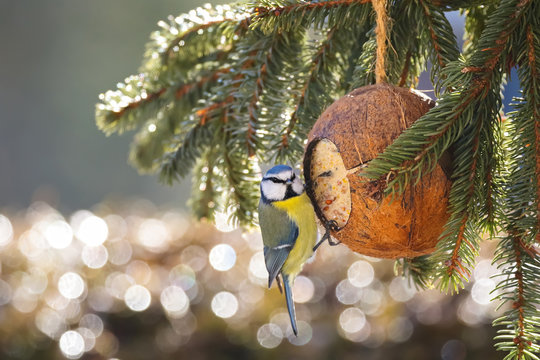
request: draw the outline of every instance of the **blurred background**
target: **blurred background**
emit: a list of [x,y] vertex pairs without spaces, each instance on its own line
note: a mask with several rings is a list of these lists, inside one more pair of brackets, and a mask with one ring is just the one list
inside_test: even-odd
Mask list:
[[[229,228],[223,215],[216,226],[192,222],[184,209],[189,192],[189,183],[164,186],[153,176],[141,176],[126,163],[131,135],[105,137],[94,124],[94,107],[98,94],[112,88],[123,78],[137,72],[147,39],[160,19],[186,12],[203,2],[184,0],[92,0],[36,0],[14,1],[0,0],[0,359],[182,359],[271,359],[279,357],[290,359],[503,359],[492,347],[494,332],[489,323],[497,314],[489,300],[495,284],[490,277],[496,269],[489,264],[494,245],[486,242],[472,281],[460,295],[451,297],[432,291],[418,293],[399,277],[394,277],[393,262],[363,257],[341,247],[322,246],[314,261],[297,280],[294,288],[300,336],[292,337],[283,298],[276,288],[265,290],[266,276],[259,233]],[[463,20],[457,12],[449,14],[459,40],[462,36]],[[518,86],[511,82],[505,99],[506,105]],[[430,89],[427,73],[418,88]]]

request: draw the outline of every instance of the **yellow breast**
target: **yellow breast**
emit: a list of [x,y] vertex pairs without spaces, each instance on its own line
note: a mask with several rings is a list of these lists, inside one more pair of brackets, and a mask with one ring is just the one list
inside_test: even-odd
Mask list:
[[273,205],[277,208],[284,210],[298,227],[299,233],[296,242],[283,266],[282,270],[285,274],[289,274],[292,279],[300,272],[305,262],[313,253],[313,249],[317,239],[317,229],[314,210],[312,204],[307,196],[304,192],[302,195],[291,198],[281,201],[273,202]]

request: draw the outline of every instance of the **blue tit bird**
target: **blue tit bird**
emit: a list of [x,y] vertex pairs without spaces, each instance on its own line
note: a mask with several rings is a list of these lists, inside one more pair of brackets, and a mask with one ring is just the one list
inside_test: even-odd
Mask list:
[[268,286],[270,288],[275,278],[281,292],[279,276],[281,273],[290,320],[294,334],[297,335],[297,330],[294,305],[291,289],[295,278],[300,272],[305,262],[312,256],[318,235],[314,208],[304,190],[303,182],[290,166],[282,165],[277,165],[266,172],[260,184],[261,196],[258,209],[259,213],[259,220],[264,246],[264,257],[269,276]]

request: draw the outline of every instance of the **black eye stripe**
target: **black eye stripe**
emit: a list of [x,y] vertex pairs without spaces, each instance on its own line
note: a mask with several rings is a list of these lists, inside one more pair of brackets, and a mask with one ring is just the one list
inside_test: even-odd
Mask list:
[[266,179],[269,180],[275,183],[285,183],[286,181],[275,177],[271,177]]

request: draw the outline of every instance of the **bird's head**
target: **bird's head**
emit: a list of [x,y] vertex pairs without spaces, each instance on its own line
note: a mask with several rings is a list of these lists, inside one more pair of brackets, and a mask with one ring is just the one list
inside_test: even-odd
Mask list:
[[260,185],[262,201],[269,202],[285,200],[292,197],[301,195],[304,191],[304,185],[299,175],[290,167],[286,165],[276,165],[266,172]]

